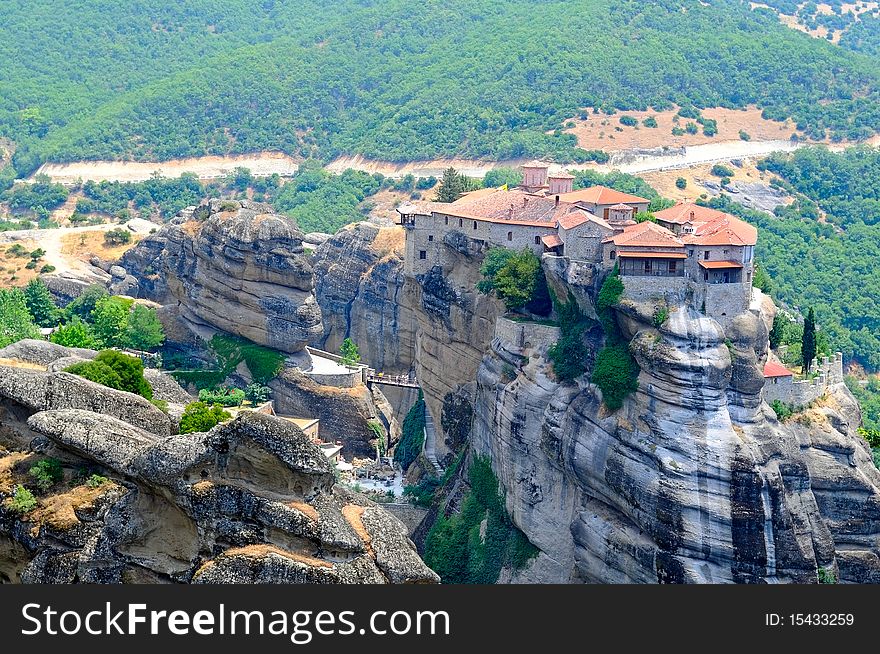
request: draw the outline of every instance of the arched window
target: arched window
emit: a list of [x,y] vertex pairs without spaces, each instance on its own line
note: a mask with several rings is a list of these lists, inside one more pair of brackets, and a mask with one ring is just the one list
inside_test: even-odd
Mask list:
[[538,235],[537,234],[534,238],[535,245],[536,244],[540,244],[541,242],[541,237]]
[[507,239],[508,241],[512,241],[513,239],[513,235],[512,231],[509,231],[507,234]]
[[448,225],[449,223],[449,218],[447,215],[445,218],[445,224]]
[[613,250],[611,250],[610,253],[610,259],[613,260],[616,258],[616,252]]

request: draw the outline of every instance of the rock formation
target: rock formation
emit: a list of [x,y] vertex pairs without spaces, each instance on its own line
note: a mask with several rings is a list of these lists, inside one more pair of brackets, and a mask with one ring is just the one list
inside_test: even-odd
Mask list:
[[[416,368],[438,432],[438,448],[466,440],[474,452],[489,456],[503,489],[510,517],[541,552],[523,570],[505,574],[506,580],[533,582],[753,582],[816,582],[820,569],[846,583],[880,580],[880,472],[873,466],[868,445],[855,433],[860,421],[858,406],[842,383],[790,421],[781,424],[762,398],[762,367],[767,355],[767,333],[775,307],[762,295],[724,331],[714,320],[684,306],[672,307],[668,318],[659,328],[654,325],[655,307],[624,302],[615,314],[641,370],[638,388],[615,413],[603,406],[600,389],[589,382],[589,371],[572,384],[557,381],[546,353],[551,342],[509,342],[495,326],[502,307],[474,291],[481,257],[459,243],[446,243],[443,258],[428,274],[407,278],[402,300],[417,315]],[[595,316],[594,298],[599,280],[593,270],[575,270],[550,257],[543,264],[557,296],[576,298],[586,316]],[[601,348],[601,330],[590,330],[585,347]]]
[[297,353],[322,333],[320,310],[314,298],[314,277],[311,265],[302,245],[303,236],[292,219],[276,214],[269,206],[245,201],[237,202],[214,200],[181,215],[157,233],[147,237],[121,259],[120,284],[133,275],[138,281],[138,293],[161,304],[178,304],[180,318],[193,325],[224,331],[288,353]]
[[313,262],[316,278],[316,295],[323,316],[324,332],[314,343],[317,347],[336,352],[345,338],[350,336],[359,347],[362,360],[378,370],[391,374],[406,374],[412,368],[415,343],[415,315],[401,299],[404,286],[403,265],[404,234],[401,227],[381,228],[371,223],[362,222],[347,226],[321,244],[315,251]]
[[[419,558],[403,524],[371,502],[336,485],[333,468],[321,451],[292,422],[248,411],[204,433],[169,435],[168,418],[145,400],[165,421],[150,413],[139,397],[110,389],[66,374],[41,371],[38,364],[12,358],[9,349],[0,353],[7,365],[0,368],[0,438],[11,451],[0,449],[0,578],[9,581],[49,583],[411,583],[438,581]],[[43,455],[50,454],[63,462],[64,477],[29,510],[15,510],[11,499],[16,485],[29,482],[28,471]],[[16,354],[40,351],[30,359],[71,358],[71,353],[33,343],[17,345]],[[151,379],[155,394],[185,400],[171,379]],[[104,479],[86,481],[90,473],[103,475]]]

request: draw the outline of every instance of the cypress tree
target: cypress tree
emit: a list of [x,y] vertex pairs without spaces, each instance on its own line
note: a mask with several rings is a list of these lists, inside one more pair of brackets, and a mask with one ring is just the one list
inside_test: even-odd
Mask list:
[[805,373],[808,373],[813,360],[815,358],[817,349],[816,340],[816,331],[814,311],[811,306],[805,319],[802,340],[802,347],[801,347],[803,363]]

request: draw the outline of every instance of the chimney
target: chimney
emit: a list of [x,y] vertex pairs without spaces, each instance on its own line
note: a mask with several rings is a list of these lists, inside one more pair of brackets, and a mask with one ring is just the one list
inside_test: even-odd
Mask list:
[[689,215],[689,219],[692,221],[694,220],[695,216],[695,212],[692,210],[691,210]]
[[527,205],[529,201],[529,199],[528,197],[524,197],[523,200],[523,207],[525,208]]
[[560,197],[561,196],[557,195],[555,197],[555,206],[558,207],[560,201]]

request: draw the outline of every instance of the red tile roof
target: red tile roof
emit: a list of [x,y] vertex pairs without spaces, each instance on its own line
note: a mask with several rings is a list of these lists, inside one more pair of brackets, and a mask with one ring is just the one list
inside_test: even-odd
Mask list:
[[565,171],[560,171],[560,172],[548,174],[548,179],[575,179],[575,176],[572,175]]
[[662,247],[683,248],[682,241],[671,231],[650,221],[645,221],[625,228],[623,232],[615,235],[606,241],[610,241],[621,247]]
[[644,198],[624,193],[602,186],[593,186],[588,188],[570,192],[571,193],[560,194],[560,201],[572,203],[580,202],[592,204],[607,205],[622,204],[646,204],[650,201]]
[[661,222],[681,225],[690,222],[694,227],[694,233],[680,235],[684,243],[696,245],[709,245],[754,246],[757,242],[757,231],[755,227],[736,217],[726,213],[692,203],[683,203],[655,213],[655,217]]
[[559,236],[555,234],[541,236],[541,240],[544,245],[549,248],[554,248],[559,246],[563,244],[563,243]]
[[768,360],[765,365],[763,371],[764,378],[783,377],[789,377],[793,375],[791,371],[778,363]]
[[703,268],[708,269],[728,269],[735,268],[733,269],[743,268],[743,264],[732,261],[704,261],[699,261],[699,265]]
[[592,221],[604,227],[610,232],[611,228],[606,221],[583,209],[575,209],[564,216],[558,219],[557,224],[567,230],[572,229],[581,225],[588,221]]

